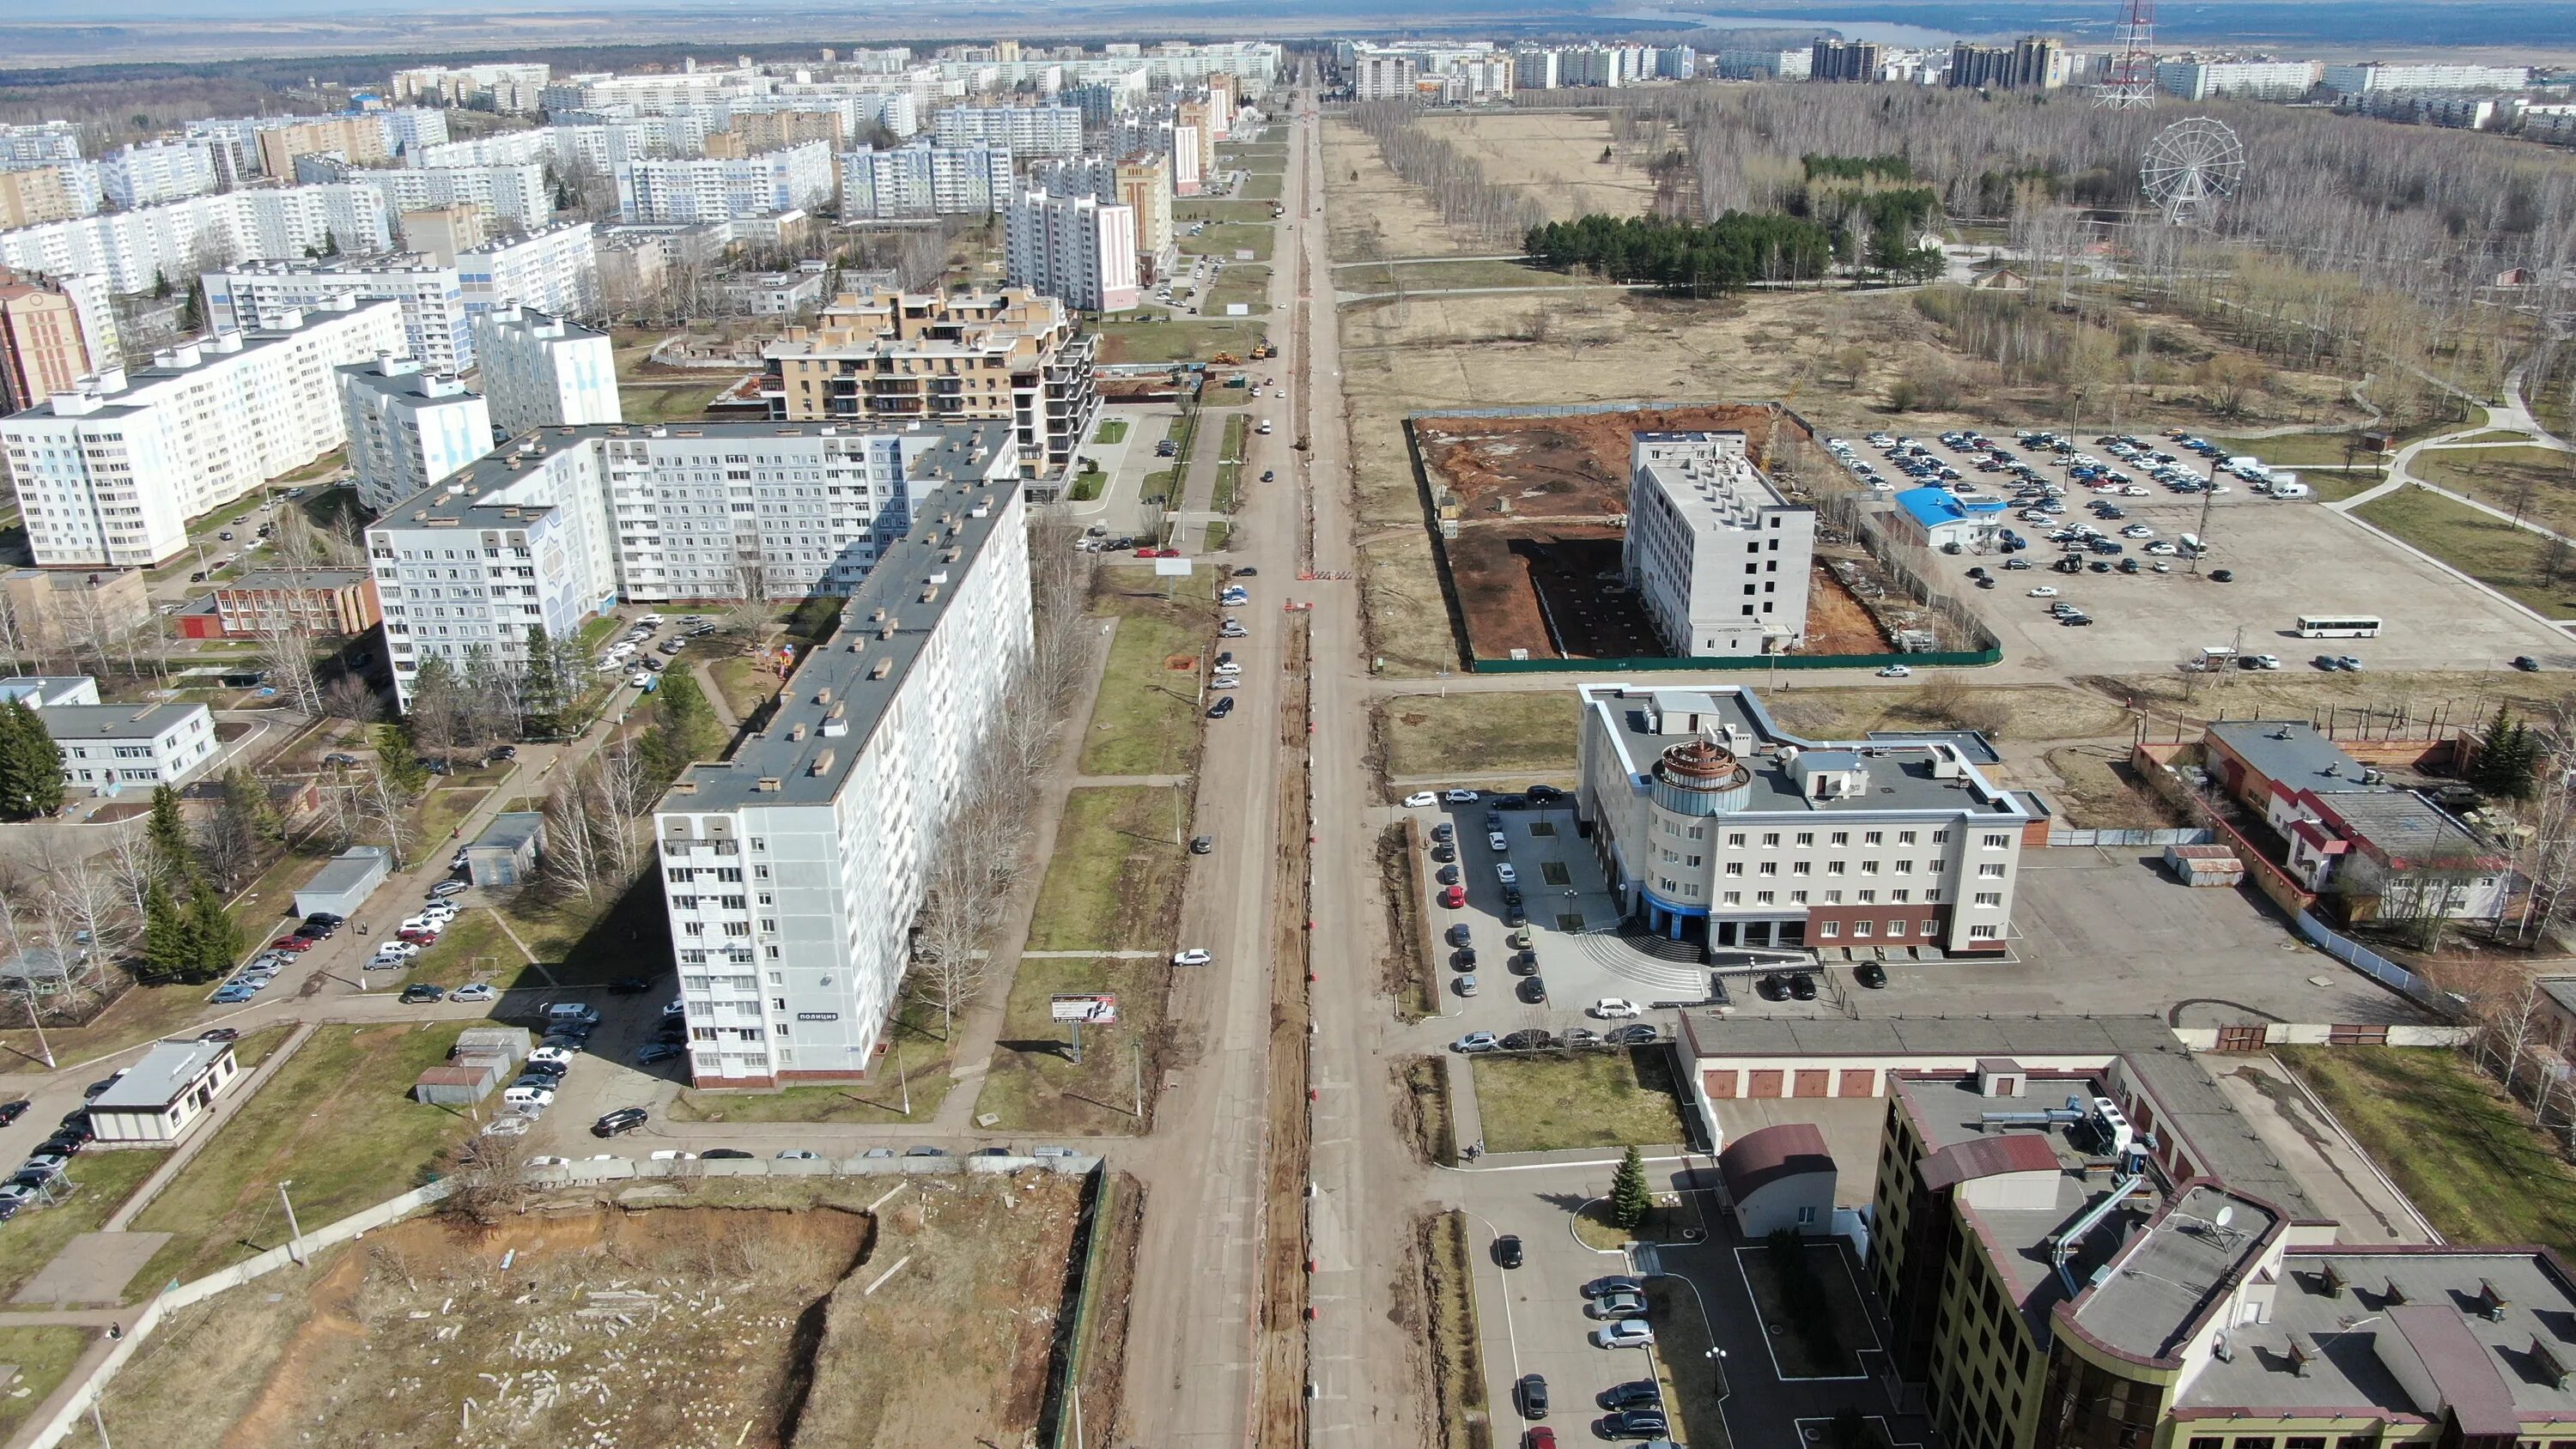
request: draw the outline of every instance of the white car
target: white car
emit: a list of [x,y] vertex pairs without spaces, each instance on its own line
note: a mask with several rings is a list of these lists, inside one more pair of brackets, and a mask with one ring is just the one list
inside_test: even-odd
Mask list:
[[2052,586],[2043,585],[2030,589],[2027,593],[2027,597],[2036,598],[2055,598],[2059,596],[2059,590]]
[[502,1136],[523,1135],[532,1124],[532,1120],[525,1115],[510,1114],[496,1117],[482,1128],[483,1135]]
[[1234,675],[1221,675],[1210,680],[1207,687],[1212,690],[1231,690],[1239,687],[1241,681]]
[[1587,1014],[1597,1019],[1612,1020],[1624,1020],[1638,1018],[1643,1010],[1633,1001],[1617,998],[1604,998],[1595,1002],[1588,1010]]
[[1175,966],[1202,966],[1210,964],[1213,958],[1211,952],[1204,948],[1187,948],[1176,953],[1171,960]]
[[375,955],[381,958],[396,960],[404,960],[419,955],[421,948],[416,943],[395,940],[380,943],[376,948]]
[[530,1064],[569,1066],[575,1059],[577,1054],[567,1048],[559,1047],[540,1046],[530,1052],[527,1059]]
[[447,999],[452,1002],[486,1002],[494,1000],[497,994],[495,989],[490,983],[473,983],[458,988],[450,993]]
[[658,613],[646,613],[638,618],[635,622],[638,627],[657,628],[665,622],[663,616]]
[[1499,883],[1506,886],[1517,885],[1517,870],[1509,861],[1495,865],[1495,873]]
[[1498,853],[1507,851],[1509,847],[1508,838],[1504,832],[1498,831],[1489,832],[1488,838],[1489,848]]
[[1439,796],[1434,792],[1425,791],[1406,795],[1402,801],[1403,807],[1415,809],[1435,807],[1439,802]]
[[1655,1342],[1653,1331],[1643,1318],[1631,1318],[1604,1325],[1591,1333],[1590,1339],[1598,1347],[1606,1349],[1651,1347]]
[[1907,666],[1900,664],[1890,664],[1875,672],[1878,677],[1891,678],[1903,678],[1910,677],[1913,671]]
[[654,672],[647,670],[640,670],[629,676],[626,682],[629,687],[640,689],[650,686],[657,677]]
[[413,931],[440,932],[449,923],[450,917],[425,913],[404,919],[397,927],[397,931]]
[[1449,803],[1474,803],[1480,798],[1479,792],[1473,789],[1450,789],[1444,793],[1444,799]]

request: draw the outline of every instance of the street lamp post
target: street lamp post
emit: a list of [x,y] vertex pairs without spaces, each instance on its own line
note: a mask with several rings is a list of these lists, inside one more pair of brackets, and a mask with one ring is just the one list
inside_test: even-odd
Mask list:
[[288,1192],[292,1180],[281,1180],[277,1186],[288,1223],[290,1232],[288,1247],[291,1259],[299,1265],[309,1265],[308,1260],[302,1250],[300,1240],[300,1230]]

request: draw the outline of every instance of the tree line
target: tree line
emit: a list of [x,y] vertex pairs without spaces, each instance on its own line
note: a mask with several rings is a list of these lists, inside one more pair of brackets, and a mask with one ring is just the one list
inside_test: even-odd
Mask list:
[[1810,280],[1823,276],[1832,256],[1832,238],[1817,224],[1792,217],[1729,213],[1708,224],[1635,216],[1588,215],[1570,222],[1550,222],[1531,228],[1522,239],[1523,248],[1538,265],[1562,269],[1588,267],[1617,282],[1652,283],[1706,297],[1740,291],[1756,283]]
[[1488,180],[1481,166],[1451,143],[1414,125],[1416,109],[1402,98],[1364,102],[1351,108],[1348,115],[1377,145],[1387,165],[1402,180],[1423,190],[1444,221],[1495,245],[1507,245],[1547,220],[1547,209],[1520,188]]

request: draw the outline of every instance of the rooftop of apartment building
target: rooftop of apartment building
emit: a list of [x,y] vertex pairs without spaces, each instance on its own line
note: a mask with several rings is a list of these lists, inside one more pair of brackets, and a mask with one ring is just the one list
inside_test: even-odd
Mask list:
[[104,370],[80,381],[79,392],[57,395],[16,415],[21,418],[48,416],[114,416],[139,411],[141,404],[120,400],[147,385],[181,377],[232,357],[293,342],[303,332],[342,320],[351,313],[379,308],[397,312],[400,304],[390,299],[362,303],[345,295],[322,300],[310,307],[286,310],[277,327],[242,331],[218,331],[155,353],[152,363],[137,368]]
[[215,269],[223,275],[287,277],[351,273],[379,274],[444,272],[451,270],[436,263],[424,252],[400,250],[368,254],[349,254],[319,258],[247,260],[233,266]]
[[773,358],[1012,352],[1027,346],[1043,353],[1077,340],[1075,314],[1059,299],[1024,288],[1006,287],[995,291],[910,293],[885,288],[864,294],[843,294],[824,307],[814,328],[790,328],[763,352]]
[[158,736],[206,710],[202,704],[56,704],[38,711],[49,735],[57,741],[84,739],[132,739]]
[[1607,717],[1610,743],[1621,752],[1624,771],[1633,777],[1649,774],[1684,789],[1742,793],[1724,813],[1863,813],[1911,811],[1980,812],[2017,822],[2029,813],[2016,797],[1988,782],[1976,766],[1976,755],[1945,738],[1894,738],[1819,743],[1780,731],[1751,691],[1733,686],[1678,688],[1604,684],[1579,686],[1584,704]]
[[601,337],[608,334],[567,318],[514,303],[490,309],[481,315],[480,322],[497,329],[525,332],[538,337],[576,339]]
[[359,568],[328,568],[284,569],[257,569],[215,586],[218,593],[337,590],[362,585],[373,576],[368,570]]
[[426,371],[418,360],[381,353],[373,362],[340,365],[335,371],[344,386],[359,386],[377,394],[426,400],[451,398],[460,400],[472,396],[454,374]]
[[1739,431],[1638,432],[1632,439],[1632,467],[1655,481],[1694,526],[1717,524],[1752,526],[1745,519],[1755,509],[1789,507],[1789,500],[1748,456],[1746,435]]
[[2266,1322],[2229,1329],[2229,1353],[2211,1361],[2176,1395],[2176,1415],[2232,1413],[2246,1405],[2279,1405],[2368,1416],[2424,1413],[2436,1409],[2408,1392],[2406,1380],[2428,1383],[2472,1435],[2526,1436],[2522,1415],[2565,1420],[2576,1412],[2576,1295],[2566,1264],[2545,1250],[2433,1247],[2293,1250],[2283,1259],[2282,1279]]
[[[837,796],[958,590],[962,571],[971,567],[1004,517],[1013,481],[988,482],[976,476],[940,487],[916,509],[910,534],[888,546],[844,607],[841,624],[829,641],[805,657],[765,729],[746,738],[729,760],[692,764],[660,804],[661,811],[711,811],[828,803]],[[913,461],[915,477],[980,469],[976,460],[1011,442],[1009,429],[998,422],[942,428],[947,441]]]

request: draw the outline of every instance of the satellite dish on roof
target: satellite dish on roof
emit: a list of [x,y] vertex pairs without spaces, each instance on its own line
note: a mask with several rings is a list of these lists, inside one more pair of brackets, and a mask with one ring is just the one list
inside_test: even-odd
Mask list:
[[2233,1204],[2220,1206],[2213,1220],[2215,1225],[2223,1229],[2228,1227],[2232,1222],[2234,1211]]

